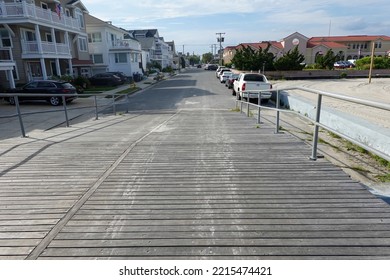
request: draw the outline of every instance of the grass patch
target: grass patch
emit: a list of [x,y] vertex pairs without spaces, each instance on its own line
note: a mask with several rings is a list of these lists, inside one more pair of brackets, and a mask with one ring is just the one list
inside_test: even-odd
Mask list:
[[373,158],[375,160],[382,166],[386,167],[386,168],[390,169],[390,162],[376,155],[370,153],[370,154]]
[[368,151],[361,147],[348,141],[345,142],[345,148],[346,146],[347,150],[351,151],[355,151],[363,154],[368,154]]
[[236,108],[238,107],[231,109],[229,110],[232,112],[240,112],[240,108]]
[[336,134],[332,132],[328,132],[329,136],[330,136],[335,139],[343,139],[341,137]]
[[386,173],[388,174],[380,175],[376,176],[376,177],[379,181],[383,183],[390,182],[390,173]]
[[116,94],[122,95],[131,94],[138,91],[139,90],[141,89],[137,87],[131,87],[133,88],[128,88],[124,90],[120,91],[117,93]]

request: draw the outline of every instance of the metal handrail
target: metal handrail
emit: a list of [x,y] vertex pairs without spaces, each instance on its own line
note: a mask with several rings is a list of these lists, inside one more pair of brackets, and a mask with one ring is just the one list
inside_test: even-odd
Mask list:
[[[54,94],[62,98],[62,108],[55,109],[51,110],[38,111],[28,112],[21,112],[19,100],[19,97],[27,96],[30,97],[32,96],[37,97],[49,97],[53,95],[47,94],[40,94],[6,93],[0,93],[0,99],[6,97],[13,97],[15,101],[15,106],[16,110],[15,114],[9,115],[4,115],[0,116],[0,119],[5,118],[10,118],[17,117],[19,121],[22,137],[26,137],[23,120],[22,116],[46,113],[60,112],[64,112],[64,118],[66,123],[66,127],[70,126],[69,122],[68,111],[84,109],[93,108],[95,109],[95,119],[98,120],[99,116],[99,108],[108,109],[106,108],[113,107],[113,114],[116,115],[116,105],[121,104],[127,104],[126,114],[129,110],[129,99],[128,94],[106,93],[94,93],[82,94],[83,97],[94,97],[94,106],[86,106],[71,108],[66,104],[66,97],[80,97],[80,94]],[[110,104],[101,105],[99,106],[97,102],[97,97],[105,97],[110,96]],[[116,102],[121,97],[125,97],[125,102],[119,103]]]
[[[337,135],[379,156],[388,161],[390,161],[390,155],[384,153],[352,138],[331,128],[320,122],[322,107],[322,97],[324,96],[336,99],[350,102],[390,112],[390,104],[385,104],[377,102],[351,97],[336,93],[332,93],[303,87],[288,87],[284,88],[261,90],[246,90],[245,93],[256,93],[259,95],[258,104],[249,103],[249,98],[247,101],[239,100],[240,93],[236,92],[236,108],[240,107],[240,111],[242,112],[243,104],[247,104],[247,116],[250,116],[249,110],[250,106],[257,107],[258,109],[258,118],[257,122],[260,123],[260,113],[261,109],[273,110],[276,111],[276,129],[275,133],[279,133],[280,112],[290,113],[299,115],[314,124],[314,128],[312,149],[312,153],[310,157],[311,160],[317,160],[317,150],[319,138],[318,136],[320,127]],[[317,95],[316,116],[315,120],[301,115],[297,112],[282,108],[280,108],[280,91],[286,91],[299,90],[309,92]],[[261,96],[262,92],[276,92],[276,108],[273,108],[261,105]],[[237,106],[239,102],[241,106]]]

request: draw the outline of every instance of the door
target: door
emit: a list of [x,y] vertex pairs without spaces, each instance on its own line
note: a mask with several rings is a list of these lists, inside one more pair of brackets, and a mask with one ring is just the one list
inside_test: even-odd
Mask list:
[[56,63],[55,61],[51,61],[50,63],[52,76],[56,76],[57,77],[59,76],[57,70]]
[[28,75],[31,81],[32,80],[42,80],[43,78],[41,66],[40,62],[28,62],[28,68],[27,68],[29,72]]

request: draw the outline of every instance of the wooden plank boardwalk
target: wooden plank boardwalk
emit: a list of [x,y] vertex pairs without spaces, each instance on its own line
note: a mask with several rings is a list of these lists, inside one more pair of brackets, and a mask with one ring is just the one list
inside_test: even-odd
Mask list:
[[0,141],[0,259],[390,259],[390,207],[325,159],[314,162],[307,159],[311,148],[287,133],[275,134],[270,124],[264,123],[258,129],[253,119],[248,119],[238,113],[225,110],[183,110],[134,114],[107,117],[97,122],[85,122],[69,128],[60,128],[24,138]]

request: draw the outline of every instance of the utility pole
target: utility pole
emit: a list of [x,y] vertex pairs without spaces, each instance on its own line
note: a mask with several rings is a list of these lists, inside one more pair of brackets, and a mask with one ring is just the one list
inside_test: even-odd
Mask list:
[[219,35],[219,38],[217,38],[217,42],[221,43],[220,44],[219,57],[220,55],[220,65],[222,65],[222,42],[224,42],[224,37],[221,36],[225,34],[226,33],[216,33],[216,35]]

